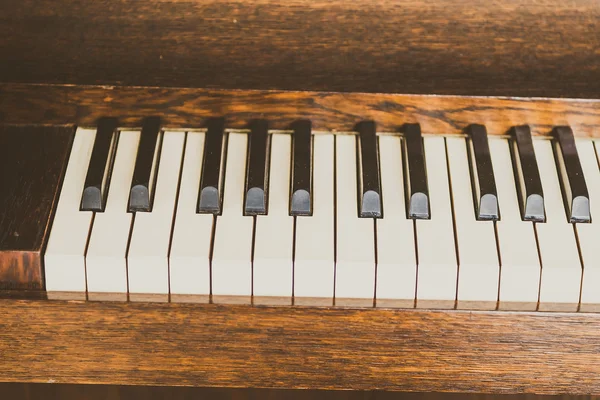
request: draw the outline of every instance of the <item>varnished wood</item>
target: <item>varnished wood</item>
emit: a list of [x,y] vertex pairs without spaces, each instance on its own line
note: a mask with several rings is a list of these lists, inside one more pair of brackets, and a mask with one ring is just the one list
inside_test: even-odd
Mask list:
[[53,210],[58,197],[58,189],[66,163],[73,137],[73,129],[65,127],[0,126],[0,289],[43,289],[44,279],[42,262],[43,250],[46,243]]
[[225,117],[227,128],[247,128],[250,121],[257,118],[267,119],[271,129],[289,129],[294,121],[304,118],[312,120],[313,131],[351,131],[359,121],[374,120],[380,132],[397,132],[404,123],[420,123],[424,134],[459,134],[470,124],[485,124],[489,134],[505,134],[513,125],[530,124],[533,135],[549,135],[555,125],[570,125],[577,136],[600,136],[600,100],[538,99],[518,99],[448,96],[430,96],[390,94],[295,92],[280,92],[237,90],[214,90],[183,88],[160,88],[42,85],[0,84],[0,122],[20,124],[26,123],[45,124],[74,124],[95,127],[97,119],[102,116],[117,116],[121,124],[128,127],[141,127],[142,118],[157,115],[162,117],[164,127],[172,129],[183,128],[203,128],[210,117]]
[[439,400],[596,400],[598,396],[571,396],[517,395],[499,395],[439,393],[416,393],[373,391],[351,391],[264,389],[246,388],[204,388],[182,387],[156,387],[101,385],[35,384],[0,383],[0,393],[12,400],[120,400],[195,400],[199,399],[222,400],[251,400],[255,399],[270,400],[284,399],[289,400]]
[[234,305],[127,302],[100,302],[5,299],[0,301],[0,355],[0,381],[150,385],[342,389],[368,390],[372,389],[449,392],[572,394],[600,394],[599,314],[587,314],[484,312],[326,308],[310,307],[265,307]]
[[[161,115],[166,129],[203,128],[208,117],[226,117],[228,128],[246,128],[250,119],[267,118],[272,129],[288,129],[296,119],[309,118],[315,131],[349,131],[362,120],[373,120],[383,132],[397,132],[404,123],[420,122],[425,134],[455,134],[474,123],[485,124],[490,134],[504,134],[513,125],[529,124],[534,135],[547,135],[555,125],[570,125],[578,136],[600,136],[600,102],[596,100],[560,100],[556,98],[600,99],[600,51],[600,8],[596,0],[503,0],[492,2],[477,0],[373,0],[365,3],[351,0],[212,0],[44,1],[0,2],[0,101],[0,123],[43,124],[47,127],[0,127],[0,288],[43,288],[42,255],[74,125],[94,127],[99,116],[119,117],[125,127],[139,127],[144,116]],[[289,306],[272,307],[207,303],[207,298],[183,298],[169,303],[151,296],[132,298],[102,296],[86,302],[84,294],[64,294],[64,300],[47,300],[45,292],[6,292],[0,304],[0,381],[92,383],[226,387],[236,398],[246,398],[236,387],[257,387],[254,397],[287,396],[283,389],[373,389],[450,392],[573,394],[600,393],[600,314],[366,309]],[[110,390],[111,395],[129,397],[167,391],[156,388]],[[70,387],[55,397],[83,397]],[[341,398],[358,398],[360,393],[335,392]],[[210,388],[203,394],[214,397],[224,392]],[[322,392],[309,392],[307,397],[318,398]],[[365,398],[390,398],[366,393]],[[12,142],[3,140],[10,129]]]
[[497,1],[463,0],[458,4],[453,0],[372,0],[364,3],[351,0],[211,0],[51,1],[24,0],[0,2],[0,53],[6,62],[0,63],[0,75],[4,82],[62,83],[224,88],[231,89],[271,89],[408,93],[599,98],[600,94],[600,54],[597,50],[600,46],[600,9],[596,0],[503,0]]

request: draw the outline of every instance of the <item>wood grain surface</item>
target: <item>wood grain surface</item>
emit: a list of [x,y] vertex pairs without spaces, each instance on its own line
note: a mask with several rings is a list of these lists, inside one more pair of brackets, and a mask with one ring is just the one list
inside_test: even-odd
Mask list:
[[482,0],[416,0],[372,0],[364,3],[351,0],[126,0],[59,0],[0,1],[0,75],[3,82],[95,84],[224,88],[233,89],[270,89],[478,95],[598,98],[600,94],[600,34],[600,8],[596,0],[500,0],[491,2]]
[[57,384],[32,384],[0,383],[0,392],[11,400],[142,400],[196,400],[200,399],[221,400],[302,400],[306,399],[315,400],[597,400],[598,396],[573,396],[569,395],[557,396],[533,395],[529,394],[515,395],[509,395],[437,393],[417,393],[374,391],[342,391],[294,389],[223,388],[169,387],[133,386]]
[[0,289],[41,289],[44,285],[42,257],[48,234],[52,215],[58,196],[58,190],[66,163],[73,137],[73,129],[65,127],[23,126],[0,126]]
[[570,125],[577,136],[600,136],[600,100],[502,98],[387,94],[261,91],[237,90],[215,90],[184,88],[161,88],[49,85],[0,84],[0,122],[19,124],[27,123],[44,124],[75,124],[93,127],[100,116],[116,116],[124,127],[140,127],[142,118],[155,115],[161,116],[165,128],[202,128],[209,117],[224,116],[228,128],[246,128],[250,119],[267,118],[272,129],[288,129],[295,120],[303,118],[311,119],[314,130],[329,131],[351,131],[359,121],[375,120],[379,132],[397,132],[403,124],[419,122],[425,134],[450,134],[462,132],[467,125],[475,123],[485,124],[489,134],[505,134],[513,125],[530,124],[533,135],[548,135],[554,125]]
[[600,314],[586,314],[484,312],[324,308],[306,307],[264,307],[161,303],[94,302],[3,299],[0,303],[0,381],[178,386],[335,389],[497,393],[600,394]]

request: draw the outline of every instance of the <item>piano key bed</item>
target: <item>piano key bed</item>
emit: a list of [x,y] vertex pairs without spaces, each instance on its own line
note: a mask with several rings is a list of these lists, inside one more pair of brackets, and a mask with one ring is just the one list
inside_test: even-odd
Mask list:
[[[161,131],[154,117],[148,131],[120,130],[116,133],[116,157],[103,157],[104,165],[94,165],[91,155],[95,153],[102,129],[77,128],[44,257],[46,291],[59,292],[183,295],[213,295],[212,302],[224,296],[272,297],[289,304],[314,284],[314,293],[324,305],[398,303],[420,307],[508,309],[562,309],[576,312],[600,284],[583,270],[597,268],[587,242],[578,242],[578,227],[587,224],[594,226],[586,180],[600,180],[595,140],[575,139],[570,129],[553,138],[532,139],[528,127],[519,126],[512,135],[488,138],[481,130],[477,142],[471,126],[467,136],[420,135],[425,163],[412,163],[402,156],[408,154],[402,135],[383,134],[375,136],[375,123],[359,124],[359,135],[317,132],[309,138],[319,160],[313,160],[312,152],[291,160],[296,131],[267,132],[267,121],[256,122],[251,131],[216,131],[217,140],[207,140],[205,131]],[[202,195],[202,174],[211,173],[212,160],[206,154],[222,153],[221,144],[225,143],[223,197],[216,195],[218,204],[207,210],[195,207]],[[315,203],[309,215],[294,215],[292,181],[302,179],[329,178],[315,189],[306,184],[309,204],[313,198],[329,198],[330,204]],[[426,178],[424,194],[428,215],[411,214],[412,186],[404,185],[412,176],[402,165]],[[302,267],[316,272],[308,284],[300,271],[300,294],[295,293],[295,248],[301,248]],[[102,191],[96,191],[96,198],[89,194],[88,178],[95,171],[109,171]],[[330,254],[314,253],[302,242],[307,237],[321,237]],[[298,220],[320,220],[296,236]],[[570,154],[564,154],[566,145],[553,147],[553,141],[570,146]],[[84,207],[86,201],[98,206],[96,212]],[[496,174],[501,182],[502,196],[496,190]],[[322,137],[329,151],[320,151]],[[510,146],[520,140],[530,145]],[[214,150],[202,145],[215,142]],[[479,183],[482,176],[487,176],[486,185]],[[198,215],[199,225],[189,224]],[[521,282],[518,269],[525,271]],[[502,260],[509,260],[505,272]],[[584,149],[582,158],[576,148]]]
[[[267,104],[256,105],[243,115],[198,112],[197,119],[150,107],[156,100],[142,100],[129,116],[120,106],[127,88],[110,89],[116,103],[73,119],[61,98],[83,96],[71,87],[40,88],[36,95],[61,92],[53,106],[66,112],[30,117],[14,115],[0,125],[2,179],[0,197],[0,303],[4,381],[223,386],[476,392],[599,393],[600,381],[592,366],[600,365],[599,342],[600,275],[596,247],[600,194],[599,143],[589,126],[600,126],[600,106],[593,102],[562,101],[564,111],[549,119],[553,104],[524,102],[518,107],[531,107],[527,118],[511,115],[518,100],[494,99],[500,116],[487,124],[483,115],[459,116],[460,111],[493,99],[441,99],[437,107],[451,109],[464,121],[422,120],[406,111],[369,114],[370,95],[349,94],[337,98],[339,110],[366,109],[365,115],[334,116],[315,113],[319,101],[335,102],[336,94],[303,93],[316,101],[313,111],[296,108],[270,120]],[[429,107],[427,96],[374,95],[396,102]],[[20,85],[4,85],[5,98],[19,98]],[[235,94],[222,93],[217,102],[234,101]],[[207,99],[207,92],[197,89],[193,97]]]

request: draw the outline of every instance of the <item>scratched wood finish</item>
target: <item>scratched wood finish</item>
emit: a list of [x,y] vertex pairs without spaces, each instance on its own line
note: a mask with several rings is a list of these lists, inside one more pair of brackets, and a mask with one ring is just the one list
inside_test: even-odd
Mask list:
[[3,299],[0,303],[0,382],[43,382],[178,386],[334,389],[496,393],[576,394],[600,394],[600,314],[526,313],[324,308],[304,307],[264,307],[161,303],[93,302]]
[[372,0],[364,3],[351,0],[189,0],[95,0],[24,0],[0,2],[0,53],[4,57],[0,69],[1,81],[10,82],[140,85],[153,86],[336,91],[598,98],[600,94],[600,51],[600,9],[597,0],[502,0],[498,1],[456,0]]
[[3,395],[12,400],[78,400],[82,399],[91,400],[123,399],[132,400],[195,400],[200,399],[223,400],[278,400],[284,398],[288,400],[445,400],[597,400],[597,396],[551,396],[524,394],[520,395],[508,395],[437,393],[419,393],[368,391],[346,391],[270,389],[240,388],[206,388],[184,387],[160,387],[96,385],[48,384],[30,384],[0,383],[0,391]]
[[73,137],[73,129],[64,127],[0,126],[0,289],[42,289],[44,283],[42,261],[42,253],[46,242],[53,210],[58,197],[58,190]]
[[486,124],[489,134],[505,134],[513,125],[530,124],[534,135],[548,135],[554,125],[571,125],[577,136],[600,136],[600,100],[537,99],[517,99],[449,96],[433,96],[389,94],[343,93],[195,89],[83,86],[0,84],[0,122],[20,124],[26,123],[47,124],[75,124],[94,127],[99,117],[111,115],[118,118],[122,126],[141,126],[141,118],[160,114],[164,126],[170,128],[202,128],[208,117],[225,116],[229,128],[246,128],[249,121],[255,118],[267,118],[272,129],[289,129],[292,122],[300,118],[311,119],[314,130],[335,131],[350,131],[361,120],[373,119],[381,132],[395,132],[405,123],[421,123],[423,132],[433,134],[449,134],[461,132],[467,125],[475,123]]

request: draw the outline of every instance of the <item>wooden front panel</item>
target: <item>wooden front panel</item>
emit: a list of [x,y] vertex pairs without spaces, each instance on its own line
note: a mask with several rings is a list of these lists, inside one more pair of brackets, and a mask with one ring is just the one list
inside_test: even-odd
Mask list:
[[600,394],[600,314],[572,314],[406,310],[244,306],[200,304],[92,302],[2,299],[0,303],[0,355],[0,381],[114,384],[282,388],[358,389],[454,392],[563,394]]
[[23,0],[0,2],[0,74],[3,82],[58,83],[224,88],[231,89],[270,89],[478,95],[598,98],[600,94],[600,34],[600,7],[597,0],[503,0],[495,1],[473,0],[372,0],[364,2],[352,0],[193,0],[187,1],[167,0],[91,1],[69,0]]
[[42,258],[49,231],[53,210],[58,197],[60,184],[73,137],[73,127],[12,126],[0,125],[0,289],[42,289],[44,285],[43,263]]

